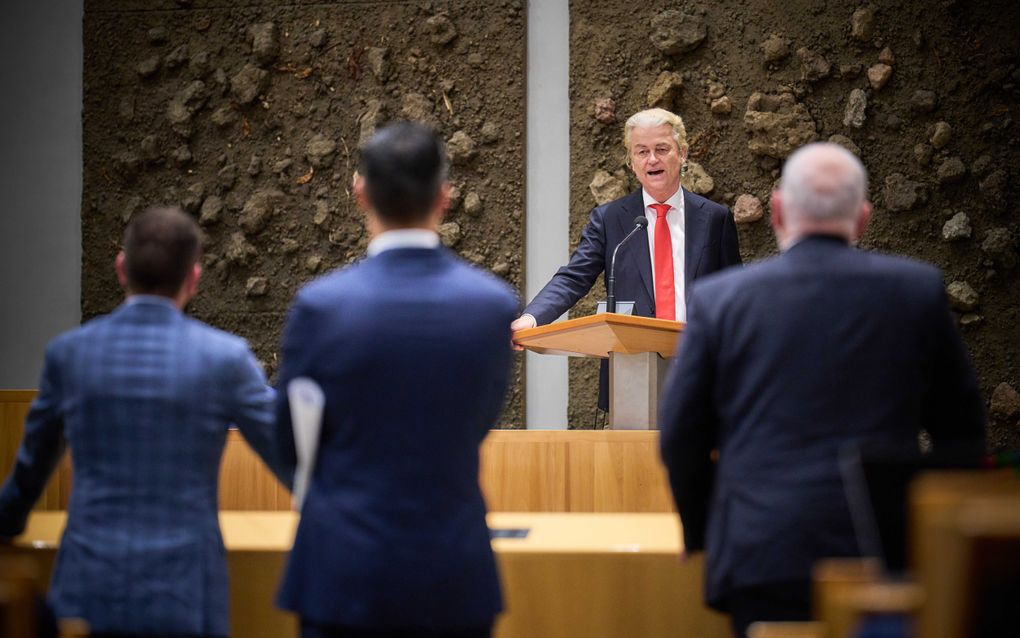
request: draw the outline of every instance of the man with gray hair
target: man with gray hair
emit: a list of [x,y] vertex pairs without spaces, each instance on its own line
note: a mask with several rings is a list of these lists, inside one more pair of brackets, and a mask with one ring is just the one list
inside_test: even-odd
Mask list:
[[[646,228],[619,250],[616,267],[616,298],[634,302],[633,314],[685,322],[691,281],[741,262],[736,229],[732,216],[726,207],[681,188],[681,179],[689,151],[683,120],[677,115],[658,107],[638,112],[629,118],[624,127],[623,143],[627,153],[627,163],[642,187],[624,197],[595,207],[568,264],[559,269],[510,327],[516,331],[550,323],[567,311],[591,289],[601,273],[611,269],[611,255],[624,238],[633,230],[638,219],[647,220]],[[598,408],[608,411],[608,366],[604,359],[601,369]]]
[[854,155],[834,144],[813,144],[796,151],[784,165],[781,188],[772,196],[771,220],[782,254],[754,265],[698,280],[691,295],[687,328],[665,385],[660,410],[661,450],[683,526],[685,553],[706,552],[706,602],[730,614],[737,636],[744,636],[748,624],[761,620],[798,620],[810,618],[810,571],[818,558],[860,555],[838,469],[838,451],[846,444],[917,447],[919,430],[927,429],[936,450],[984,449],[984,411],[976,380],[948,306],[941,273],[930,264],[854,249],[870,218],[865,169]]

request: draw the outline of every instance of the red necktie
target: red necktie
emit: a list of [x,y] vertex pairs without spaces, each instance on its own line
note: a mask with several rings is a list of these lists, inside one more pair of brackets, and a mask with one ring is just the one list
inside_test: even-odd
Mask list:
[[667,204],[650,204],[657,214],[654,235],[655,302],[656,306],[656,318],[672,320],[676,320],[674,267],[672,245],[670,231],[665,217],[671,206]]

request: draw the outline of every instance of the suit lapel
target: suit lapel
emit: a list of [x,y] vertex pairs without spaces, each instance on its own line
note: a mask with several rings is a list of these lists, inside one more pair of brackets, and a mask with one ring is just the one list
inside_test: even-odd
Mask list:
[[708,238],[708,217],[702,206],[702,202],[696,200],[685,188],[683,191],[684,203],[685,229],[684,272],[684,283],[685,299],[689,300],[691,289],[691,283],[695,278],[704,247]]
[[[645,232],[640,232],[628,242],[628,246],[621,250],[619,258],[636,264],[640,277],[649,299],[654,300],[654,291],[652,283],[651,260],[648,243],[647,226]],[[621,232],[620,239],[622,240],[633,228],[633,219],[639,215],[644,215],[644,211],[642,191],[638,189],[635,193],[625,199],[621,206],[621,212],[617,219]],[[608,251],[609,256],[616,247],[611,246]]]

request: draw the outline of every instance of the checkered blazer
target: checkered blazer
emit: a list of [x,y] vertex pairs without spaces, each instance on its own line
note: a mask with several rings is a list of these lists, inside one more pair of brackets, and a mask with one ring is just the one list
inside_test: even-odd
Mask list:
[[68,517],[48,598],[58,617],[81,617],[99,632],[227,635],[229,631],[227,571],[218,521],[217,493],[219,465],[229,425],[236,424],[250,444],[274,467],[271,442],[273,393],[244,340],[187,317],[163,297],[137,296],[113,311],[55,339],[48,348],[39,393],[27,418],[25,436],[12,473],[0,491],[0,535],[12,536],[22,532],[30,509],[40,495],[66,444],[70,445],[74,474]]

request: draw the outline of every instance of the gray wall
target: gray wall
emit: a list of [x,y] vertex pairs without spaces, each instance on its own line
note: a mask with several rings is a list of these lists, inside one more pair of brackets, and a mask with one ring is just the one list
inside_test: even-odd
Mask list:
[[81,120],[82,88],[82,0],[48,0],[35,2],[0,2],[0,145],[0,389],[36,388],[46,343],[58,333],[80,323],[80,215],[82,151]]

